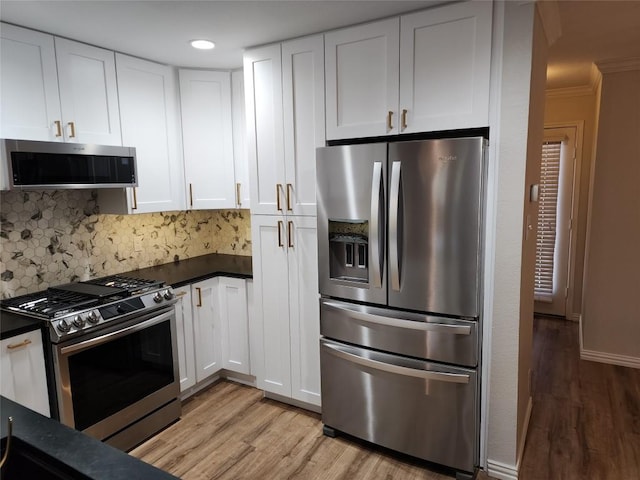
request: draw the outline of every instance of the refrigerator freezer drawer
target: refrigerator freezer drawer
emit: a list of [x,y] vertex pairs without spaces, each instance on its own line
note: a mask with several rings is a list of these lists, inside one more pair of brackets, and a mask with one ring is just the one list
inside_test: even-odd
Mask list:
[[325,337],[366,347],[409,356],[470,367],[475,367],[478,363],[478,322],[417,314],[355,304],[322,298],[320,302],[321,316],[321,334]]
[[450,367],[363,349],[322,339],[321,345],[322,399],[322,421],[326,425],[340,431],[385,447],[423,459],[464,471],[471,472],[477,463],[478,448],[477,376],[475,370]]

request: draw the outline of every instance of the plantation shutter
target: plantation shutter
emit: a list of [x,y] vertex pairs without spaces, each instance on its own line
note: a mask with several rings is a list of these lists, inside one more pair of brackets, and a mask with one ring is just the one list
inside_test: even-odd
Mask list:
[[539,207],[537,228],[535,279],[535,300],[551,302],[554,289],[554,260],[556,240],[556,230],[558,195],[558,186],[562,140],[544,141],[542,149],[541,174],[538,199]]

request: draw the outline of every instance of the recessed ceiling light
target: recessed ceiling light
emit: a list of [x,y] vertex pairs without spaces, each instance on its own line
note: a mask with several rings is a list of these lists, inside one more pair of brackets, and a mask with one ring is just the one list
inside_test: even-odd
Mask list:
[[216,46],[215,45],[214,43],[208,40],[199,39],[197,40],[193,40],[190,42],[191,46],[197,49],[201,49],[205,50],[212,49]]

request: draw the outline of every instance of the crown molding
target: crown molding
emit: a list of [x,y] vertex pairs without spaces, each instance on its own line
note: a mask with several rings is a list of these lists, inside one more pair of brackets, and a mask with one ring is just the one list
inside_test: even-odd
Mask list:
[[626,58],[607,60],[599,62],[595,62],[598,68],[603,74],[640,70],[640,57],[633,57],[629,58]]
[[547,0],[549,1],[537,2],[536,3],[537,10],[540,16],[542,25],[544,30],[548,45],[549,46],[554,44],[562,34],[561,20],[557,0]]
[[598,89],[602,76],[599,69],[597,68],[595,64],[592,64],[589,77],[589,84],[577,86],[549,89],[546,90],[545,94],[547,98],[573,97],[595,95]]

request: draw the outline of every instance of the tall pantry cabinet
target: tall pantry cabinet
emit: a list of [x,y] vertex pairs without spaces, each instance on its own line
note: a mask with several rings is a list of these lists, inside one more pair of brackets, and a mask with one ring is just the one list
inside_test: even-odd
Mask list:
[[315,186],[315,149],[325,145],[324,116],[324,45],[322,35],[317,35],[249,50],[245,53],[244,62],[248,157],[251,182],[251,198],[255,319],[252,331],[255,361],[251,363],[260,387],[268,392],[316,406],[320,404],[319,328]]

